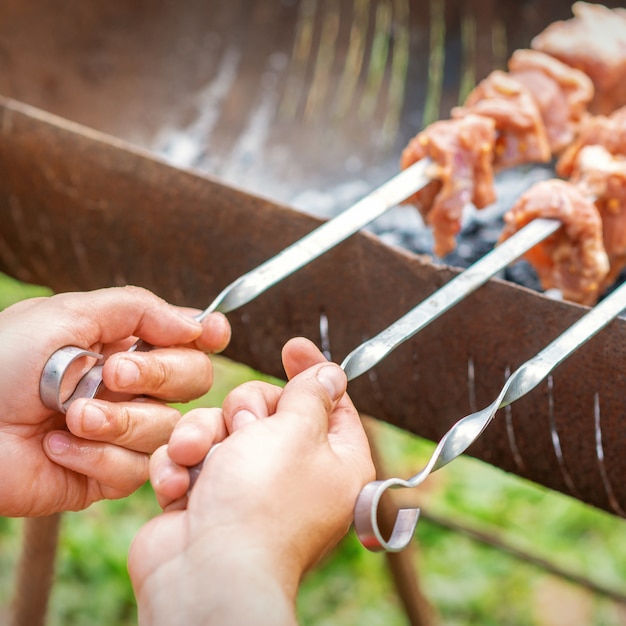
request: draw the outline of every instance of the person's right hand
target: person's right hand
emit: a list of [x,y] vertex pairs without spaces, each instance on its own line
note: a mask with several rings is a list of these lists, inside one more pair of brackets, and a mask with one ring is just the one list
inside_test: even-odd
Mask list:
[[[313,344],[300,338],[286,344],[282,356],[289,383],[283,388],[260,382],[246,383],[230,393],[221,409],[196,410],[188,413],[177,426],[167,446],[156,451],[151,460],[151,478],[160,503],[169,509],[142,528],[132,545],[128,563],[142,618],[148,623],[168,623],[168,604],[177,611],[177,621],[189,624],[238,624],[243,623],[268,624],[293,623],[296,592],[301,576],[337,543],[350,527],[357,495],[375,475],[366,437],[357,412],[345,392],[347,383],[344,372],[336,364],[328,363]],[[222,443],[206,461],[187,502],[184,496],[190,483],[187,467],[200,462],[215,443]]]

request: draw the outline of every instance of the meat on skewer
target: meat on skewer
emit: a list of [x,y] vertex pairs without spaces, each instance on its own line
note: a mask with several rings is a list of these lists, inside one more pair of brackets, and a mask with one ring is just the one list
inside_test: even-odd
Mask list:
[[594,203],[576,184],[558,179],[551,179],[537,183],[524,193],[505,216],[505,225],[499,241],[504,241],[535,218],[558,218],[564,225],[557,232],[527,252],[524,256],[534,266],[544,289],[559,289],[565,299],[582,304],[591,305],[595,303],[601,291],[609,271],[609,261],[604,247],[602,219]]
[[594,113],[607,114],[621,106],[626,105],[626,9],[620,8],[610,9],[600,4],[579,1],[573,4],[572,9],[574,17],[567,20],[554,22],[532,40],[531,48],[546,53],[572,67],[578,68],[590,77],[595,87],[595,97],[590,109]]
[[537,104],[545,127],[550,148],[552,155],[557,155],[574,140],[580,124],[594,95],[593,83],[586,74],[544,53],[528,49],[521,49],[514,52],[508,63],[510,76],[526,87]]
[[[401,163],[403,170],[427,155],[439,165],[438,179],[406,201],[417,206],[426,223],[433,228],[435,254],[442,257],[454,250],[464,208],[469,201],[480,209],[494,202],[493,170],[529,162],[545,162],[551,158],[553,150],[562,149],[565,137],[570,139],[593,92],[590,81],[581,73],[534,51],[518,51],[524,53],[513,61],[520,79],[496,70],[469,95],[465,106],[452,109],[453,119],[436,122],[413,138],[403,152]],[[486,131],[488,123],[496,131]],[[549,132],[544,121],[552,123]],[[543,94],[535,97],[534,92]]]
[[468,115],[460,120],[443,120],[433,123],[411,140],[402,155],[400,166],[404,169],[427,156],[433,162],[434,174],[432,182],[406,201],[418,207],[425,222],[433,228],[435,243],[435,254],[441,257],[452,251],[456,245],[455,238],[461,227],[461,220],[464,207],[471,201],[479,209],[496,201],[493,183],[492,156],[495,137],[495,124],[492,119],[481,116]]
[[617,110],[608,116],[601,115],[589,116],[580,128],[578,137],[561,155],[556,165],[557,174],[568,179],[574,172],[579,153],[585,146],[600,145],[613,155],[626,155],[626,106]]
[[[509,61],[509,74],[498,70],[494,71],[471,92],[463,106],[452,109],[452,118],[445,126],[446,136],[456,133],[460,136],[454,141],[447,138],[448,149],[464,149],[461,135],[466,133],[464,119],[469,115],[486,117],[494,121],[496,133],[492,153],[480,155],[480,180],[473,185],[466,179],[457,185],[445,180],[440,184],[432,184],[406,201],[417,205],[427,224],[433,227],[435,255],[444,256],[455,249],[455,236],[459,233],[463,207],[458,204],[458,189],[484,188],[487,180],[490,187],[488,193],[480,193],[477,208],[488,206],[483,198],[495,199],[495,191],[492,186],[493,173],[486,170],[490,167],[495,170],[531,162],[545,162],[561,152],[572,140],[593,96],[593,84],[585,74],[541,52],[532,50],[518,50]],[[405,168],[428,154],[420,142],[428,142],[429,129],[424,129],[410,142],[402,156],[401,167]],[[447,160],[467,163],[466,154],[460,154]],[[453,168],[441,168],[440,176],[452,175]],[[472,171],[465,167],[465,174]],[[439,154],[439,162],[445,159]]]
[[515,52],[509,61],[509,73],[495,70],[470,93],[464,106],[452,110],[452,117],[461,117],[469,112],[494,118],[498,135],[494,160],[495,169],[533,162],[546,162],[554,155],[558,154],[573,141],[579,126],[594,95],[593,83],[584,73],[563,63],[544,53],[527,49],[520,49]]
[[[452,119],[435,123],[418,134],[403,152],[401,166],[405,168],[422,158],[429,157],[437,164],[440,180],[434,181],[407,201],[417,204],[426,222],[433,227],[436,255],[443,256],[454,249],[465,203],[472,202],[480,209],[495,199],[492,171],[524,163],[547,161],[557,155],[559,176],[572,177],[572,182],[553,180],[536,185],[526,192],[506,216],[501,242],[538,216],[556,218],[563,222],[563,228],[525,255],[536,269],[544,289],[558,288],[566,299],[591,305],[626,265],[626,181],[626,107],[609,116],[592,117],[587,110],[593,100],[596,85],[608,92],[614,89],[614,76],[626,76],[626,10],[599,9],[578,1],[574,6],[574,18],[550,27],[533,41],[533,49],[515,51],[509,62],[509,73],[495,70],[472,91],[463,106],[452,110]],[[550,54],[547,42],[559,41],[560,31],[568,42],[567,49],[586,59],[585,63]],[[493,126],[493,137],[473,146],[468,143],[469,130],[485,127],[481,120],[490,120]],[[596,42],[605,35],[606,20],[611,21],[606,44]],[[614,51],[620,59],[607,59],[607,50]],[[603,153],[587,146],[604,147]]]
[[612,285],[626,265],[626,151],[617,157],[600,145],[585,146],[579,151],[574,169],[570,180],[589,197],[593,199],[601,217],[603,226],[603,241],[610,265],[609,271],[602,284],[602,291]]
[[496,170],[531,162],[546,162],[550,160],[551,152],[547,134],[537,103],[528,89],[521,83],[503,71],[495,70],[470,93],[463,107],[453,107],[452,118],[461,118],[469,114],[480,115],[494,119],[497,135],[493,159],[493,165]]
[[[569,184],[576,186],[582,195],[594,204],[602,222],[602,239],[609,263],[609,270],[600,283],[597,295],[601,295],[617,278],[626,265],[626,107],[622,107],[609,116],[599,115],[594,117],[588,116],[581,128],[577,140],[565,150],[557,163],[557,173],[569,179]],[[543,261],[538,255],[528,258],[542,276],[543,285],[550,283],[546,276],[550,269],[537,265]],[[584,291],[579,298],[569,291],[568,299],[592,305]],[[581,290],[585,286],[581,282]]]

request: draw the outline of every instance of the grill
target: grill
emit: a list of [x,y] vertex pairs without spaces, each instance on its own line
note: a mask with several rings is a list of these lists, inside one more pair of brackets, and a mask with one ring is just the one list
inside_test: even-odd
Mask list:
[[[203,0],[143,2],[67,2],[61,12],[53,1],[5,0],[0,10],[0,129],[0,270],[59,291],[133,283],[147,287],[172,302],[204,308],[224,286],[301,237],[397,172],[400,148],[426,123],[446,116],[472,86],[550,22],[571,16],[569,1],[540,2],[367,0],[259,2]],[[494,245],[502,209],[527,186],[551,172],[539,167],[506,172],[499,178],[501,205],[468,219],[457,255],[437,264],[426,253],[431,243],[414,210],[401,207],[372,226],[373,233],[361,232],[229,316],[234,338],[225,355],[266,373],[281,377],[280,348],[293,335],[304,335],[325,345],[336,360],[404,314]],[[521,265],[485,285],[352,384],[349,391],[360,411],[436,441],[461,416],[492,402],[508,374],[580,318],[586,308],[537,294],[533,276]],[[557,369],[552,378],[501,414],[469,452],[482,460],[613,513],[623,514],[626,493],[621,384],[616,372],[624,360],[625,321],[617,320]]]

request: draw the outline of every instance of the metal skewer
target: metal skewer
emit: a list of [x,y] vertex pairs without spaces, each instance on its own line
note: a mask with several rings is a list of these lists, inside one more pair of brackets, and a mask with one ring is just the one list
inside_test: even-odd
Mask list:
[[497,273],[554,232],[562,225],[559,220],[538,218],[533,221],[483,257],[377,335],[360,345],[345,357],[341,365],[350,381],[370,369],[402,343],[414,335],[485,283]]
[[456,422],[441,439],[426,466],[419,472],[409,479],[394,478],[368,483],[360,493],[355,510],[355,529],[363,545],[371,550],[400,551],[409,544],[419,520],[419,509],[400,509],[389,540],[385,540],[380,531],[377,520],[378,504],[385,491],[393,487],[413,488],[422,483],[429,474],[443,467],[465,451],[482,433],[493,419],[497,411],[527,394],[546,378],[554,369],[622,312],[626,307],[626,284],[623,284],[571,326],[546,347],[519,367],[506,381],[500,393],[493,403],[481,410],[468,415]]
[[[224,288],[205,310],[195,317],[199,322],[215,311],[227,313],[250,302],[274,285],[334,247],[427,185],[434,177],[429,171],[433,161],[425,158],[405,169],[346,210],[289,246],[267,261],[246,273]],[[40,382],[40,395],[45,407],[64,413],[72,401],[80,397],[94,398],[102,387],[101,365],[96,365],[85,374],[68,400],[62,401],[60,391],[64,375],[73,361],[85,356],[85,351],[73,346],[67,346],[53,353],[44,368]],[[130,350],[149,350],[152,346],[139,340]],[[89,353],[92,357],[101,358],[101,355]]]
[[267,261],[246,273],[225,288],[203,312],[195,317],[200,321],[215,310],[226,313],[244,305],[256,298],[274,285],[334,247],[427,185],[433,179],[428,174],[428,169],[433,163],[428,159],[423,159],[402,171],[346,210],[286,248]]

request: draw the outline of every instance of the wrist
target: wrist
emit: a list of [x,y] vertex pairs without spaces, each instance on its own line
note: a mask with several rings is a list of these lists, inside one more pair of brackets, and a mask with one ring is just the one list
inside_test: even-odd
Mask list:
[[278,571],[271,561],[253,549],[246,549],[234,543],[230,550],[228,541],[224,540],[214,547],[192,545],[149,575],[137,593],[140,626],[169,626],[173,623],[183,623],[189,626],[236,626],[247,623],[253,623],[258,626],[295,626],[297,622],[295,611],[298,577],[286,578],[285,571]]

